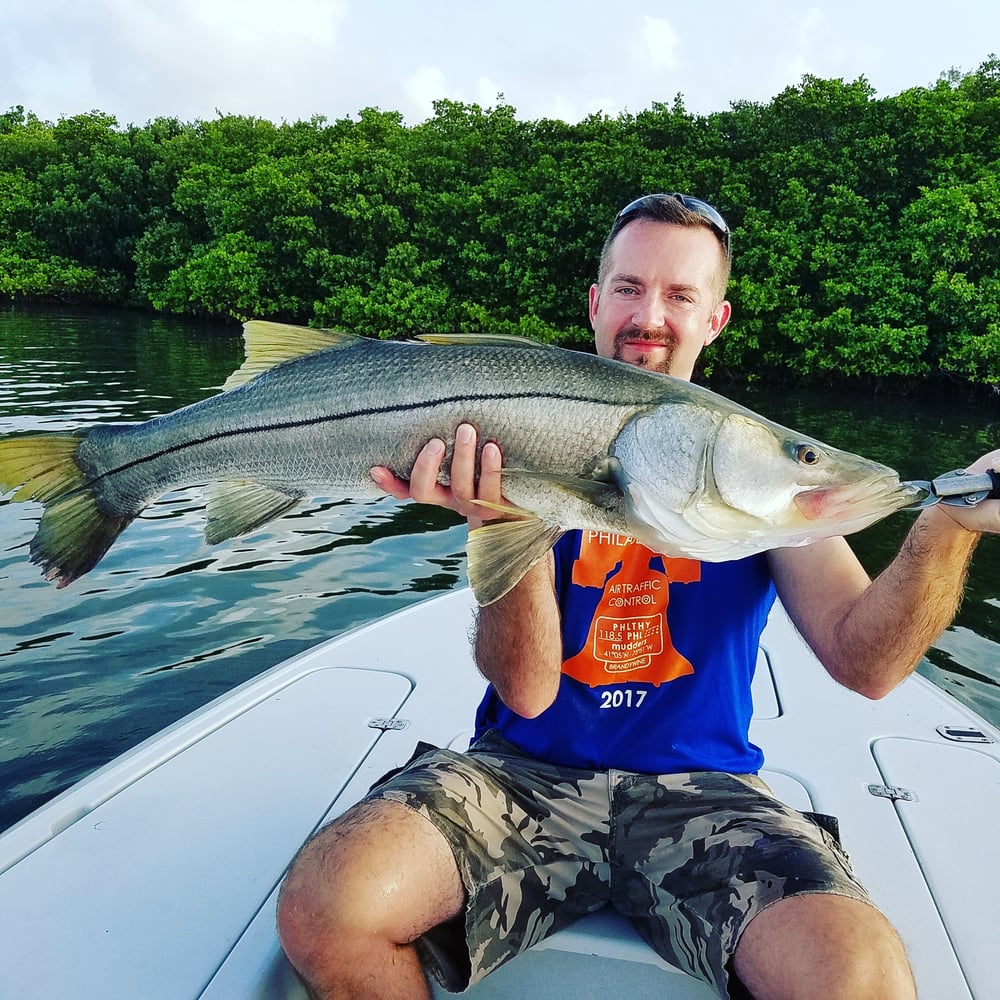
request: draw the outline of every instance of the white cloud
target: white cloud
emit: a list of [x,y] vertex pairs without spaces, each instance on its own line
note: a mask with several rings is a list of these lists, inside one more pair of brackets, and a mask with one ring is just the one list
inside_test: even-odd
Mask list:
[[438,66],[423,66],[409,76],[404,82],[405,100],[402,107],[395,109],[401,111],[408,122],[412,124],[425,120],[433,115],[433,102],[443,99],[476,104],[487,109],[508,100],[501,87],[489,76],[480,76],[465,88],[450,82],[444,72]]
[[[122,121],[142,121],[161,115],[185,118],[213,117],[215,109],[277,118],[296,114],[311,94],[321,93],[348,8],[346,0],[242,0],[83,0],[79,5],[63,0],[43,0],[22,6],[6,45],[0,40],[0,68],[0,97],[13,90],[16,101],[50,119],[98,107],[116,114]],[[50,106],[59,99],[61,105],[55,113]],[[45,46],[34,40],[45,36]],[[6,83],[9,74],[16,86]]]
[[439,67],[423,66],[404,81],[403,89],[405,97],[404,105],[400,109],[409,122],[418,122],[424,120],[433,113],[432,102],[449,96],[450,91],[445,74]]
[[642,26],[640,34],[642,41],[644,54],[651,68],[658,72],[667,72],[676,70],[680,67],[677,56],[680,40],[676,31],[667,20],[647,15],[642,18]]
[[798,83],[803,75],[840,78],[850,82],[863,75],[870,77],[884,58],[873,43],[844,20],[817,6],[810,6],[789,17],[785,36],[775,51],[775,72],[781,81],[775,88],[776,92],[785,86]]
[[492,107],[507,100],[503,87],[488,76],[482,75],[477,78],[475,88],[476,97],[474,102],[483,107]]
[[211,4],[203,0],[157,0],[167,10],[177,13],[179,6],[187,9],[180,19],[201,25],[218,40],[228,39],[238,49],[249,50],[260,49],[265,51],[276,45],[301,45],[311,49],[333,45],[339,41],[339,29],[348,10],[346,0],[281,0],[280,4],[271,0],[212,0]]
[[[6,5],[0,41],[0,111],[18,103],[48,120],[97,108],[138,124],[160,115],[189,119],[214,117],[215,110],[272,118],[345,117],[369,105],[402,112],[410,123],[426,119],[438,97],[492,106],[500,92],[522,117],[560,117],[573,122],[593,112],[638,111],[683,93],[685,106],[696,114],[717,111],[740,99],[766,102],[805,73],[851,80],[865,74],[881,96],[933,81],[952,66],[973,71],[986,57],[1000,31],[1000,7],[955,4],[943,20],[934,1],[807,0],[807,7],[790,0],[717,0],[710,19],[693,0],[673,0],[623,14],[611,11],[604,0],[508,0],[502,5],[466,0],[380,0],[363,4],[340,0],[30,0]],[[935,32],[920,32],[904,26],[935,21]]]

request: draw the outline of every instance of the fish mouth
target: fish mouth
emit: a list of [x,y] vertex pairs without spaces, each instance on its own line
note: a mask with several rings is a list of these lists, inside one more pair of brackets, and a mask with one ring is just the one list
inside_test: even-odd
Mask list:
[[808,521],[837,521],[874,520],[887,514],[920,501],[927,492],[914,483],[903,483],[893,476],[846,485],[824,486],[803,490],[794,497],[795,506]]

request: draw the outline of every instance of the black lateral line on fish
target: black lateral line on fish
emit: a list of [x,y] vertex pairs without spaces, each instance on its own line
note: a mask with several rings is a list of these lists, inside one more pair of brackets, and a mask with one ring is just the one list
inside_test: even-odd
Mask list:
[[417,402],[359,409],[339,414],[329,414],[308,419],[284,421],[271,424],[251,426],[221,431],[184,442],[175,446],[154,452],[100,473],[65,495],[70,495],[90,488],[94,483],[123,473],[169,455],[216,441],[244,436],[319,425],[381,414],[397,413],[457,403],[487,400],[510,400],[543,399],[558,401],[590,403],[607,405],[608,399],[576,394],[533,392],[484,394],[452,396]]

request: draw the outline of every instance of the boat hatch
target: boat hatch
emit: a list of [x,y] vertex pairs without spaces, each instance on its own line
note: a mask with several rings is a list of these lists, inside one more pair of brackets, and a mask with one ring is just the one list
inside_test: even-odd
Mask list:
[[[114,790],[58,836],[42,844],[0,876],[0,926],[4,927],[4,946],[20,957],[0,967],[0,996],[57,999],[79,995],[79,969],[101,969],[101,996],[172,1000],[199,995],[252,917],[270,896],[295,850],[319,823],[383,732],[367,726],[370,717],[392,718],[413,690],[410,679],[396,673],[338,668],[310,671],[192,735],[184,729],[142,773],[121,775]],[[59,961],[53,961],[53,941],[57,941]]]
[[1000,760],[971,746],[892,737],[875,740],[872,750],[883,779],[890,787],[911,789],[915,796],[911,801],[896,796],[893,803],[918,861],[937,902],[937,906],[973,995],[980,999],[996,995],[996,925],[989,915],[1000,895],[1000,873],[990,832],[995,827],[996,803],[1000,794]]

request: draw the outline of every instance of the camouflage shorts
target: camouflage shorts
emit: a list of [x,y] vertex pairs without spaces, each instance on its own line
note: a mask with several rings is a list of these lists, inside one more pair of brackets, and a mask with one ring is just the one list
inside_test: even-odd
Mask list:
[[729,996],[730,962],[744,925],[772,902],[797,894],[821,891],[868,900],[826,818],[800,813],[774,798],[761,778],[708,772],[659,776],[620,771],[596,772],[539,763],[489,733],[466,753],[432,750],[374,789],[369,796],[403,803],[428,818],[450,842],[469,898],[463,922],[435,929],[418,942],[424,965],[446,989],[457,992],[582,915],[610,904],[632,919],[641,935],[667,962],[715,985],[721,996]]

